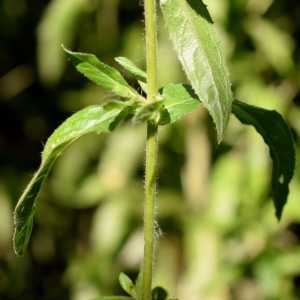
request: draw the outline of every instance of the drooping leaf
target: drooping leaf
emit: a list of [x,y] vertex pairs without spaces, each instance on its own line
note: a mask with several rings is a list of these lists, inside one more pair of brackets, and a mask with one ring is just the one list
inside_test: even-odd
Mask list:
[[91,54],[77,52],[73,52],[63,47],[63,48],[70,60],[79,72],[81,73],[93,82],[109,90],[122,97],[127,98],[139,98],[140,96],[137,91],[130,86],[128,84],[119,72],[115,69],[99,61],[95,55]]
[[165,21],[179,59],[187,76],[191,83],[193,88],[203,104],[207,108],[215,123],[219,143],[222,139],[229,120],[233,98],[231,90],[231,86],[221,44],[213,26],[213,22],[206,7],[201,0],[160,0],[161,7]]
[[270,155],[273,161],[272,180],[272,189],[273,199],[275,206],[277,219],[280,220],[283,208],[286,203],[289,191],[289,184],[293,176],[295,167],[295,150],[292,135],[289,127],[281,115],[277,112],[249,105],[236,100],[233,103],[232,112],[243,124],[252,125],[263,138],[270,150]]
[[162,96],[164,99],[164,108],[161,114],[160,119],[158,125],[165,125],[173,122],[178,120],[186,114],[191,112],[199,106],[201,102],[198,97],[193,90],[191,86],[187,85],[180,84],[172,85],[174,84],[163,87],[161,91]]
[[120,284],[122,287],[124,291],[125,291],[134,298],[136,298],[136,295],[135,286],[131,279],[125,274],[121,272],[119,276],[119,280]]
[[116,57],[115,60],[127,70],[135,76],[137,80],[144,82],[146,82],[147,78],[147,73],[142,70],[138,67],[129,59],[125,57]]
[[115,108],[110,110],[106,110],[100,105],[90,106],[74,114],[55,130],[53,134],[49,138],[42,153],[42,161],[40,167],[31,180],[19,200],[15,209],[14,214],[15,231],[14,234],[14,248],[17,255],[22,255],[28,244],[32,228],[35,209],[35,202],[44,180],[53,163],[60,153],[70,144],[83,135],[92,132],[100,133],[110,131],[110,126],[122,111],[122,108]]
[[152,290],[151,295],[151,300],[165,300],[167,299],[167,295],[168,295],[166,291],[161,287],[156,287]]

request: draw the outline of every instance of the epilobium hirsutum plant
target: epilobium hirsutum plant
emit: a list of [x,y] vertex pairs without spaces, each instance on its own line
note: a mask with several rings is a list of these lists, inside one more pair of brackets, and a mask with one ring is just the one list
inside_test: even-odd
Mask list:
[[171,84],[158,89],[157,68],[156,7],[156,0],[144,0],[145,16],[147,73],[140,69],[129,59],[122,57],[115,58],[117,62],[134,76],[145,93],[145,97],[129,85],[117,70],[101,62],[92,54],[73,52],[63,47],[64,51],[77,70],[93,82],[112,92],[117,96],[104,104],[89,106],[74,114],[55,130],[46,143],[42,155],[41,165],[23,193],[15,209],[15,222],[14,247],[17,255],[22,255],[28,245],[32,229],[37,195],[48,172],[58,155],[69,145],[84,134],[92,132],[101,133],[114,131],[126,121],[134,124],[147,123],[146,163],[145,170],[144,237],[144,256],[143,263],[136,285],[122,272],[119,278],[121,285],[130,297],[104,297],[99,299],[136,299],[141,300],[157,299],[162,300],[167,298],[167,293],[161,288],[152,288],[153,254],[155,234],[155,211],[158,127],[163,126],[178,120],[183,116],[193,111],[201,104],[207,109],[214,122],[218,144],[222,141],[231,113],[244,124],[254,126],[269,147],[273,163],[272,182],[273,199],[277,218],[280,219],[289,191],[289,184],[293,175],[295,164],[295,154],[290,129],[279,113],[246,104],[233,98],[230,81],[220,40],[216,34],[212,20],[206,7],[201,0],[160,0],[160,6],[165,22],[179,59],[191,85],[179,84]]

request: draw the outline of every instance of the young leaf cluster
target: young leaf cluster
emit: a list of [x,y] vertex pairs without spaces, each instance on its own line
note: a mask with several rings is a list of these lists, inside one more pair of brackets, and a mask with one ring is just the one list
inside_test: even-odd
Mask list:
[[[35,209],[36,198],[49,171],[54,161],[66,147],[83,135],[89,133],[101,133],[113,131],[120,123],[130,119],[134,124],[138,124],[150,121],[157,123],[159,125],[165,125],[178,120],[184,115],[190,112],[197,107],[200,103],[196,96],[192,91],[191,87],[179,84],[167,86],[161,89],[161,94],[155,102],[150,103],[127,83],[123,77],[117,70],[106,65],[98,60],[95,55],[69,51],[65,48],[63,48],[70,60],[75,66],[78,71],[95,83],[111,91],[119,98],[112,100],[100,105],[95,105],[87,107],[73,115],[57,128],[47,141],[42,154],[42,161],[40,166],[20,198],[15,209],[15,224],[14,245],[15,251],[18,255],[22,255],[28,244],[32,228]],[[118,57],[117,61],[135,76],[139,82],[146,84],[146,74],[128,59]]]

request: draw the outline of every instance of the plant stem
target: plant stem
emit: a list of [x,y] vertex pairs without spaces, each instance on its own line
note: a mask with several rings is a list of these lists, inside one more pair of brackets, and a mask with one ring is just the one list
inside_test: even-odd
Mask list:
[[[144,249],[143,270],[142,293],[142,300],[151,300],[151,291],[153,267],[153,261],[155,226],[155,209],[156,187],[157,151],[157,141],[158,129],[157,125],[149,121],[148,120],[147,127],[146,163],[145,176],[145,192],[144,215]],[[144,0],[145,17],[146,37],[147,72],[148,77],[147,88],[147,100],[150,102],[154,102],[157,94],[157,48],[156,25],[156,0]]]
[[156,167],[157,145],[157,126],[149,123],[147,125],[146,167],[145,186],[144,220],[144,248],[143,271],[142,296],[142,300],[151,300],[151,286],[152,282],[153,262],[154,243],[155,225],[155,208],[156,186]]
[[147,85],[148,83],[148,100],[154,101],[157,94],[157,48],[156,25],[156,0],[145,0],[144,4],[145,10],[145,17],[146,39],[146,52],[148,80]]

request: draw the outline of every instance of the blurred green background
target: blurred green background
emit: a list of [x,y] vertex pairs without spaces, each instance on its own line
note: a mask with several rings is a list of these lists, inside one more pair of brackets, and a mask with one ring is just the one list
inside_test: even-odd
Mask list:
[[[116,67],[115,56],[126,56],[145,69],[143,14],[141,0],[0,0],[0,300],[46,300],[59,299],[82,300],[110,294],[122,294],[116,278],[121,270],[135,279],[141,262],[143,246],[142,228],[145,127],[122,126],[111,135],[87,135],[68,148],[56,162],[40,194],[31,241],[27,252],[22,258],[16,257],[12,250],[13,210],[18,198],[40,163],[40,153],[47,138],[58,125],[74,112],[90,104],[100,103],[109,99],[110,95],[78,74],[67,60],[60,46],[62,44],[75,51],[94,53],[104,62]],[[227,134],[222,145],[216,148],[211,121],[204,109],[198,109],[178,122],[161,128],[159,156],[159,190],[157,206],[158,221],[154,285],[161,285],[169,291],[169,298],[185,300],[295,300],[300,298],[300,168],[296,169],[289,200],[280,223],[276,221],[270,194],[271,163],[268,149],[253,128],[244,127],[232,116]],[[266,108],[278,110],[289,121],[299,154],[300,114],[300,4],[299,0],[207,0],[208,7],[224,45],[235,96],[239,100]],[[159,16],[159,85],[187,81],[178,63],[160,14]],[[119,68],[129,82],[136,85],[132,77]]]

